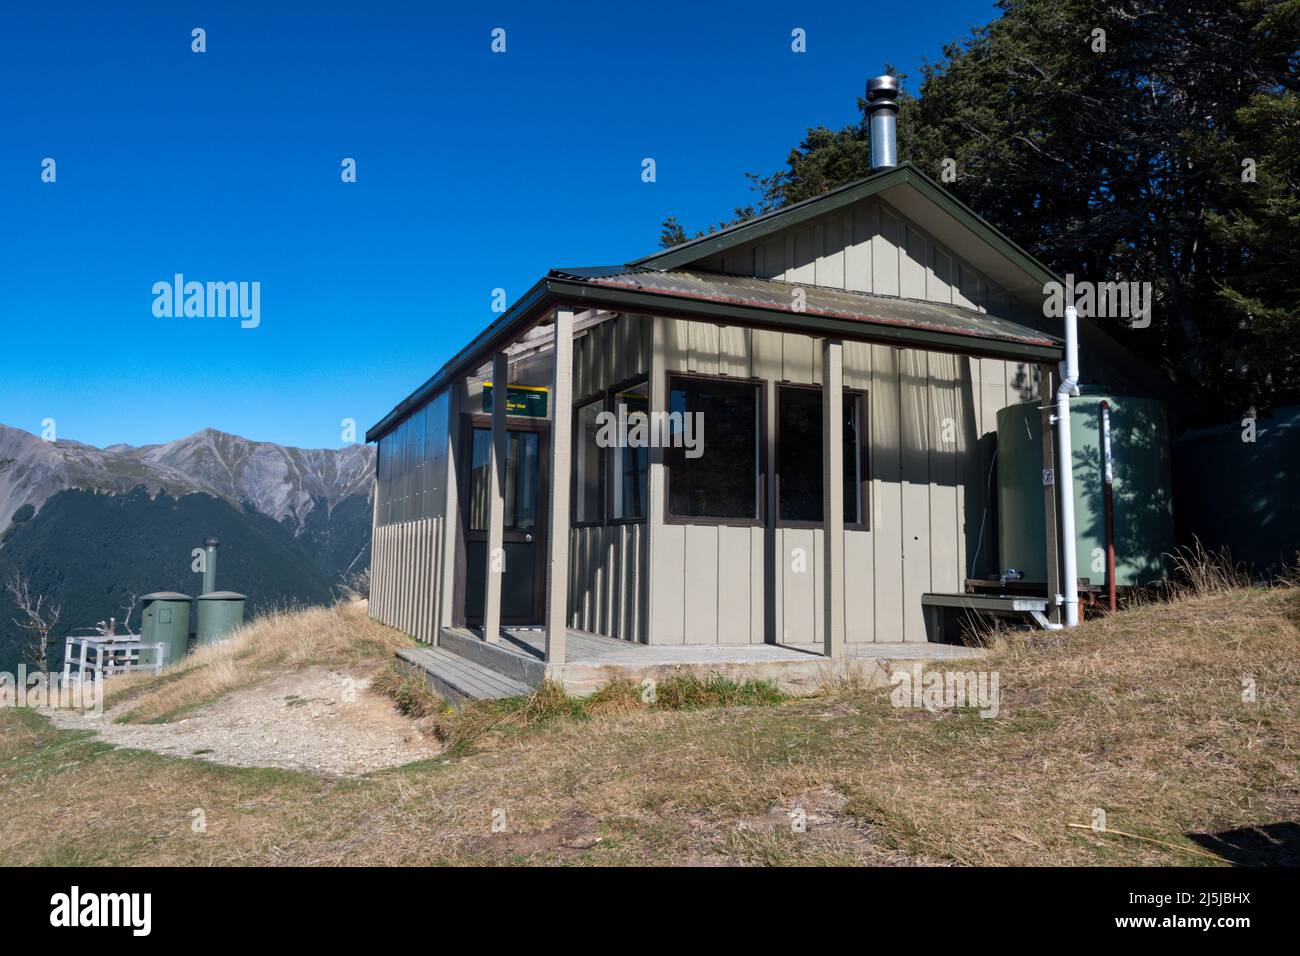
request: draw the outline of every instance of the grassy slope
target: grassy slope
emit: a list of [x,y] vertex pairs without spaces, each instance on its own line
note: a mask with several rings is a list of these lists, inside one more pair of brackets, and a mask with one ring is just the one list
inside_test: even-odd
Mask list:
[[323,607],[273,611],[256,618],[238,632],[232,640],[196,648],[177,667],[168,669],[161,677],[134,675],[115,679],[107,685],[107,707],[126,707],[126,713],[118,719],[134,722],[164,722],[176,719],[224,694],[259,681],[274,669],[296,669],[317,665],[336,667],[391,660],[398,646],[415,646],[415,641],[367,617],[361,606],[339,603]]
[[[54,731],[34,714],[0,712],[0,863],[331,864],[473,862],[932,862],[1033,864],[1204,863],[1203,857],[1134,840],[1066,828],[1105,807],[1110,827],[1197,848],[1184,834],[1295,820],[1300,811],[1300,589],[1242,590],[1137,609],[1090,624],[1068,638],[1051,634],[1014,642],[986,663],[1002,675],[1003,717],[982,720],[972,712],[932,713],[893,709],[886,690],[838,694],[775,706],[682,712],[640,711],[508,729],[468,752],[346,782],[272,770],[243,770],[106,748],[87,734]],[[798,800],[810,814],[807,833],[793,833],[785,813]],[[1258,703],[1241,702],[1241,678],[1256,681]],[[490,825],[495,808],[505,809],[509,831],[493,834]],[[208,832],[192,833],[190,811],[204,809]],[[354,623],[379,647],[373,624]]]

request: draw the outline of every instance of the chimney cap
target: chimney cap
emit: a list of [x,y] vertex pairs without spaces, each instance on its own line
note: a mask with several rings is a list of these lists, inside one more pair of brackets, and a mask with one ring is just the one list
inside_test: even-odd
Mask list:
[[880,110],[898,110],[897,98],[899,93],[899,85],[896,77],[888,75],[883,75],[869,79],[867,86],[868,111],[873,113]]
[[205,540],[204,544],[206,548],[218,548],[220,543],[218,539],[214,537],[209,537]]
[[889,75],[882,75],[868,79],[866,111],[869,119],[870,166],[873,171],[897,167],[896,118],[900,110],[897,99],[899,86],[897,78]]
[[899,92],[899,85],[897,77],[890,75],[882,75],[869,79],[867,86],[868,95],[881,91],[888,91],[894,93]]

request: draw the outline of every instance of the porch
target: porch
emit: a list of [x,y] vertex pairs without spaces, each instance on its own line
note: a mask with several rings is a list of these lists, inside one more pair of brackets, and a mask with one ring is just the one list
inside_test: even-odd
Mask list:
[[872,642],[846,645],[840,658],[826,658],[823,644],[678,645],[672,646],[634,643],[571,628],[566,630],[566,660],[564,666],[547,668],[545,628],[501,628],[497,642],[487,641],[481,628],[443,627],[437,648],[406,649],[398,653],[401,658],[424,669],[434,690],[456,704],[462,699],[500,698],[528,692],[548,676],[562,683],[568,693],[579,695],[590,693],[612,680],[655,681],[691,673],[701,678],[716,674],[735,680],[767,680],[789,693],[812,693],[829,683],[850,679],[869,686],[886,684],[889,672],[935,662],[982,658],[986,652],[979,648],[934,643]]

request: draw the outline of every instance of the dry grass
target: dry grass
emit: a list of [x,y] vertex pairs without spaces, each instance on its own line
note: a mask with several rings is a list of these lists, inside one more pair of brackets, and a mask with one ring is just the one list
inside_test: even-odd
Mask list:
[[372,678],[371,687],[375,692],[391,698],[399,713],[416,720],[423,720],[448,710],[448,705],[430,690],[422,670],[409,663],[399,660],[390,663]]
[[[887,738],[900,751],[921,748],[905,787],[906,803],[873,803],[865,792],[857,810],[881,813],[918,833],[941,835],[946,852],[965,862],[1005,862],[1008,847],[994,833],[1014,833],[1013,855],[1023,862],[1195,862],[1190,856],[1141,846],[1116,846],[1111,839],[1059,830],[1066,823],[1089,823],[1093,809],[1105,809],[1110,826],[1191,846],[1185,833],[1231,829],[1245,824],[1290,822],[1300,816],[1300,723],[1293,691],[1300,683],[1300,590],[1241,589],[1225,593],[1187,596],[1093,620],[1073,634],[1024,634],[1011,638],[980,667],[1001,672],[1003,717],[986,721],[954,714],[941,716],[930,729],[923,719]],[[943,818],[960,806],[969,826],[954,829]],[[1253,704],[1242,699],[1244,680],[1253,682],[1259,697]]]
[[654,707],[670,710],[694,710],[712,707],[765,706],[779,704],[790,699],[770,682],[751,680],[737,682],[716,674],[701,676],[688,673],[658,681]]
[[[611,686],[575,712],[573,700],[548,689],[532,698],[469,709],[489,729],[468,746],[427,762],[354,780],[232,768],[106,748],[86,734],[54,731],[30,714],[0,714],[0,864],[175,864],[705,863],[1205,864],[1203,834],[1267,827],[1295,853],[1300,790],[1300,588],[1278,586],[1193,594],[1092,620],[1076,631],[1011,636],[984,661],[955,664],[1000,672],[1001,716],[983,720],[970,710],[932,712],[892,707],[888,689],[851,689],[772,707],[724,707],[675,711],[643,706],[637,685]],[[1111,826],[1170,846],[1068,828],[1089,822],[1100,807]],[[207,813],[207,833],[192,833],[189,812],[199,806]],[[807,813],[807,832],[792,832],[789,814],[797,807]],[[506,833],[492,832],[493,812],[505,813]],[[1254,702],[1242,698],[1244,678],[1257,690]]]
[[713,707],[764,706],[779,704],[791,699],[767,681],[736,682],[718,674],[673,676],[657,683],[655,696],[648,695],[640,684],[627,678],[610,681],[594,693],[584,697],[569,696],[558,682],[545,681],[530,695],[510,699],[466,702],[454,710],[429,690],[420,670],[404,662],[397,662],[384,669],[372,682],[373,689],[393,699],[399,712],[417,719],[422,732],[434,735],[454,753],[466,754],[470,748],[496,744],[504,733],[523,730],[558,720],[580,721],[652,710],[694,710]]
[[1190,596],[1218,594],[1225,594],[1237,589],[1252,586],[1251,576],[1245,565],[1234,561],[1229,550],[1225,547],[1213,552],[1207,550],[1198,539],[1192,545],[1178,548],[1169,556],[1173,567],[1174,591],[1176,595]]
[[256,681],[275,668],[298,668],[315,665],[341,667],[391,658],[398,647],[413,645],[412,640],[370,619],[362,602],[342,602],[326,607],[274,611],[254,619],[234,633],[229,640],[199,648],[176,665],[166,669],[161,677],[139,674],[109,681],[106,705],[130,704],[122,720],[136,722],[167,720]]

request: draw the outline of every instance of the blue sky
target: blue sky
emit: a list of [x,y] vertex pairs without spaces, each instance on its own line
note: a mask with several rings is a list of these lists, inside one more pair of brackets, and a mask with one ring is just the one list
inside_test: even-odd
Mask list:
[[[209,426],[255,438],[308,447],[339,447],[343,418],[354,418],[362,433],[491,320],[492,289],[502,287],[512,301],[550,267],[622,262],[656,249],[661,220],[673,214],[690,230],[718,221],[751,198],[743,173],[776,171],[808,126],[853,122],[866,78],[890,62],[907,73],[998,13],[989,1],[949,0],[894,11],[861,3],[613,4],[478,4],[372,3],[84,3],[12,5],[0,34],[0,310],[0,422],[36,432],[52,417],[61,437],[97,444],[163,442]],[[261,325],[243,330],[236,319],[155,318],[151,288],[177,273],[189,280],[261,282]],[[357,183],[340,181],[343,157],[357,160]],[[806,29],[807,53],[791,53],[790,33]],[[506,29],[506,53],[491,53],[491,30]],[[194,27],[206,29],[207,52],[190,51]],[[644,157],[656,160],[657,182],[640,181]],[[56,183],[40,181],[44,158],[56,160]]]

